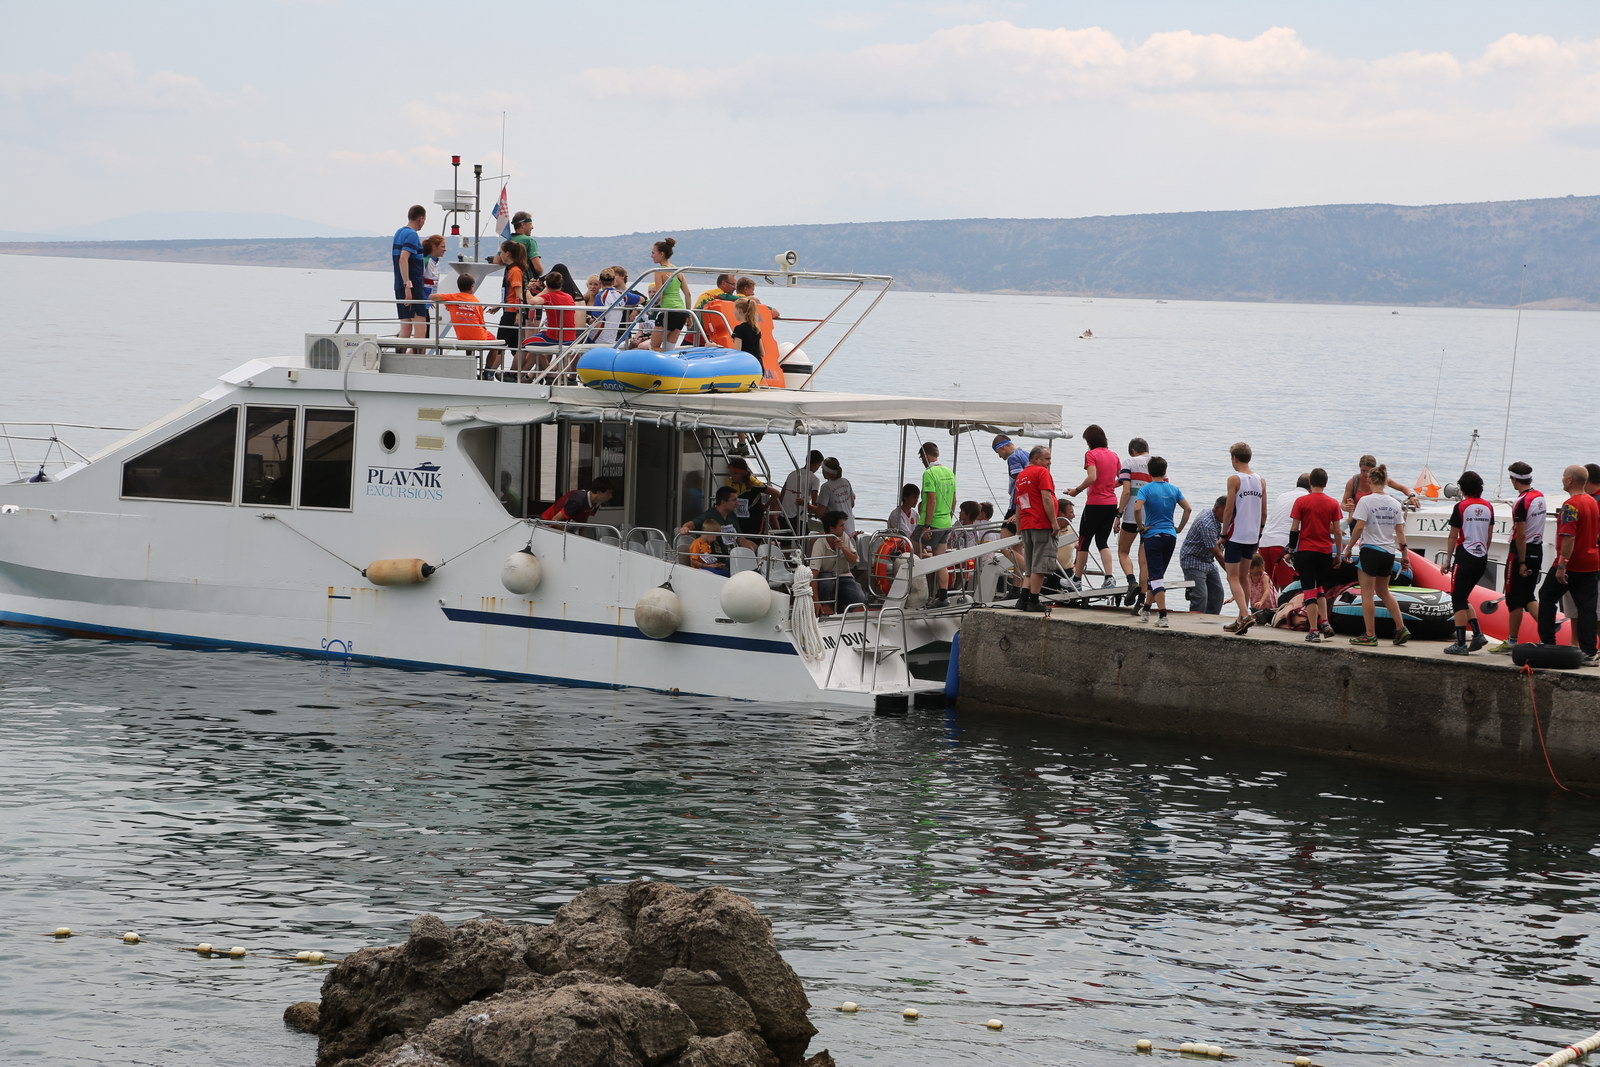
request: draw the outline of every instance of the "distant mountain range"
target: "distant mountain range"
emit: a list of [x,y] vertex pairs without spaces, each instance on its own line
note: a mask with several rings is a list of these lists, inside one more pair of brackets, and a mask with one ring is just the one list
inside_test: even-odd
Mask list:
[[[1600,195],[1566,198],[1414,207],[1374,204],[1053,219],[975,219],[677,230],[679,263],[761,269],[785,248],[798,251],[801,269],[893,274],[899,286],[915,290],[1060,294],[1088,296],[1500,307],[1516,304],[1525,263],[1528,306],[1600,309]],[[389,237],[181,240],[89,240],[0,244],[0,253],[316,268],[388,270]],[[540,237],[545,268],[567,262],[581,278],[612,262],[636,269],[646,264],[648,245],[659,233],[607,237]]]
[[44,242],[165,241],[176,237],[226,240],[325,237],[362,237],[362,231],[328,226],[322,223],[272,213],[172,212],[168,213],[143,213],[38,232],[0,231],[0,242]]

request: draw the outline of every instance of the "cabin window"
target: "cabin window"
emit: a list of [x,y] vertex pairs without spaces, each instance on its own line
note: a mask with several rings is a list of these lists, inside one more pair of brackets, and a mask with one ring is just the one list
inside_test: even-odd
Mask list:
[[299,501],[301,507],[347,510],[351,508],[354,455],[355,413],[352,409],[319,409],[307,408],[305,417]]
[[237,442],[238,408],[231,408],[124,463],[122,493],[124,497],[223,503],[232,501]]
[[498,499],[510,515],[519,518],[527,517],[529,513],[525,505],[527,498],[526,466],[528,426],[506,426],[496,430],[493,486]]
[[286,506],[291,505],[295,446],[296,407],[250,407],[246,409],[245,437],[240,502],[247,505]]

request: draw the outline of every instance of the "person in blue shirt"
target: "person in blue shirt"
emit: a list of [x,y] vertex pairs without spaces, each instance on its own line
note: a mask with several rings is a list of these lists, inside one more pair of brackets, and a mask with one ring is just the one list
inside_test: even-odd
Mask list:
[[391,251],[395,297],[398,303],[399,337],[426,337],[428,330],[428,309],[425,296],[424,268],[425,258],[419,232],[425,223],[426,211],[422,205],[412,205],[408,212],[408,223],[395,232]]
[[1001,434],[995,437],[992,444],[993,450],[1007,463],[1009,483],[1009,509],[1003,518],[1010,519],[1016,511],[1016,478],[1029,464],[1028,453],[1018,448],[1007,435]]
[[[1150,601],[1158,611],[1157,627],[1169,627],[1166,607],[1164,576],[1177,544],[1177,536],[1188,525],[1192,509],[1180,489],[1166,480],[1168,462],[1160,456],[1149,459],[1148,469],[1151,480],[1141,485],[1134,498],[1134,514],[1140,530],[1147,566],[1146,570]],[[1182,507],[1183,519],[1174,525],[1175,510]],[[1149,616],[1147,608],[1140,613],[1140,621],[1147,621]]]

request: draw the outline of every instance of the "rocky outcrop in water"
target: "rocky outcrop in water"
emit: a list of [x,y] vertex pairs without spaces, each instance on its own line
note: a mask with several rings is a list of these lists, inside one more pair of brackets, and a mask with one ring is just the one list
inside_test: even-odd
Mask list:
[[404,945],[359,950],[337,965],[324,982],[318,1020],[318,1067],[646,1067],[829,1067],[833,1061],[826,1052],[804,1058],[815,1029],[807,1018],[809,1003],[797,977],[777,952],[769,924],[745,898],[719,887],[694,893],[666,883],[640,882],[588,889],[561,908],[549,926],[515,925],[492,919],[469,920],[453,928],[431,914],[416,919]]

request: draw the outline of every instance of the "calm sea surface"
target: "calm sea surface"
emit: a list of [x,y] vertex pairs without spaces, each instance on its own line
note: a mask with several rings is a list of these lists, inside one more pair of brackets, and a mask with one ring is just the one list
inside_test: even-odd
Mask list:
[[[573,690],[238,653],[205,653],[0,630],[0,1061],[58,1064],[310,1063],[314,1044],[280,1025],[282,1006],[316,996],[322,971],[276,959],[202,960],[175,947],[197,943],[340,953],[397,940],[416,913],[542,920],[584,886],[641,877],[732,888],[758,902],[815,1002],[820,1038],[846,1065],[1108,1064],[1136,1040],[1210,1040],[1263,1065],[1308,1052],[1327,1065],[1391,1064],[1422,1057],[1521,1064],[1599,1028],[1600,805],[1546,788],[1504,788],[1211,744],[1104,736],[1040,721],[868,713]],[[1099,420],[1118,444],[1143,434],[1197,500],[1221,486],[1228,443],[1251,440],[1269,479],[1374,451],[1407,476],[1424,461],[1442,348],[1445,353],[1432,466],[1455,472],[1475,426],[1495,471],[1515,317],[1506,312],[894,295],[828,372],[833,388],[1062,401],[1072,429]],[[361,274],[4,257],[14,318],[0,417],[134,425],[153,419],[248,357],[298,349],[341,296],[382,294],[383,279]],[[1544,471],[1600,452],[1580,390],[1600,317],[1546,312],[1523,314],[1510,452]],[[818,444],[841,456],[863,497],[893,490],[898,437],[853,434]],[[960,466],[963,495],[990,497],[1002,474],[993,460]],[[850,1018],[825,1009],[846,998],[872,1009]],[[809,298],[788,292],[770,302],[803,314]],[[45,934],[61,924],[92,935],[58,942]]]

